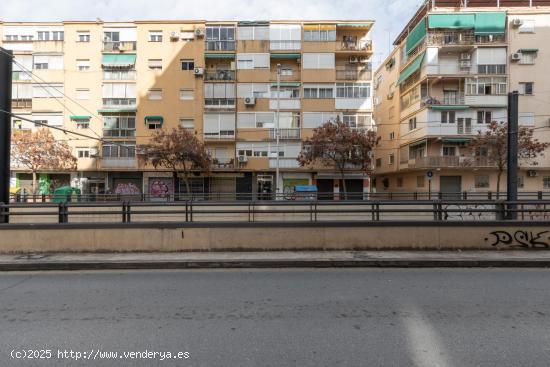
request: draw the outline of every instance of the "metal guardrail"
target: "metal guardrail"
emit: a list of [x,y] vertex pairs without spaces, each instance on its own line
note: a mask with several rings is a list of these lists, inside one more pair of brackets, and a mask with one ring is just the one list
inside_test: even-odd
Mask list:
[[127,201],[106,203],[51,203],[29,204],[0,204],[0,217],[8,219],[9,223],[132,223],[152,223],[165,221],[174,222],[283,222],[345,222],[356,221],[389,222],[399,220],[426,222],[427,221],[501,221],[511,217],[511,213],[517,213],[518,220],[541,222],[550,220],[550,200],[514,201],[513,202],[480,200],[467,202],[458,200],[412,201],[381,201],[377,200],[344,202],[309,200],[307,201],[245,201],[223,202],[193,201],[160,203]]

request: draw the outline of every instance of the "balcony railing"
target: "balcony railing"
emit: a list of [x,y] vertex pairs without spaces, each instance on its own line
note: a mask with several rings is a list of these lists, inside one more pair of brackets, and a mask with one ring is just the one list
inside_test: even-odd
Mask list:
[[270,49],[273,50],[300,50],[301,48],[301,41],[299,40],[270,40]]
[[478,157],[456,156],[429,156],[408,160],[408,168],[450,168],[473,167],[493,167],[496,165],[487,157]]
[[423,100],[421,103],[422,106],[432,106],[436,105],[451,106],[456,106],[465,105],[465,96],[463,95],[460,95],[456,96],[446,96],[441,99],[438,99],[433,97],[429,97]]
[[463,45],[486,44],[505,43],[505,35],[477,36],[472,32],[435,32],[433,33],[429,33],[427,37],[427,44],[431,46],[452,46]]
[[204,135],[204,139],[207,140],[234,140],[235,138],[235,131],[233,130],[221,130],[223,131],[213,132],[205,132]]
[[[284,168],[289,169],[296,168],[300,168],[300,165],[296,158],[286,158],[280,157],[279,160],[279,168]],[[270,158],[269,161],[269,168],[273,168],[272,169],[277,167],[277,162],[276,158]]]
[[101,167],[104,168],[137,168],[137,158],[135,157],[103,157],[101,161]]
[[136,106],[136,99],[134,98],[103,98],[103,105],[105,108],[122,107],[132,107]]
[[206,51],[235,51],[236,47],[235,46],[236,42],[233,40],[219,41],[207,40],[205,45]]
[[103,44],[103,51],[107,52],[122,51],[135,51],[137,47],[137,42],[135,41],[104,41]]
[[12,104],[12,109],[32,109],[32,99],[28,98],[30,99],[12,99],[11,106]]
[[457,134],[462,135],[471,135],[473,131],[472,129],[472,125],[471,120],[469,121],[459,121],[457,124]]
[[103,132],[104,137],[120,138],[133,137],[135,136],[135,129],[104,129]]
[[349,41],[337,42],[337,50],[340,51],[371,51],[372,49],[372,41],[370,40],[365,40],[363,41]]
[[213,158],[211,166],[214,169],[230,169],[235,168],[235,160],[232,158]]
[[136,78],[136,71],[134,70],[117,70],[115,71],[104,71],[103,74],[103,79],[106,80],[135,80]]
[[233,81],[237,78],[235,78],[236,72],[233,70],[207,70],[205,73],[205,80],[208,81]]
[[372,72],[369,66],[364,68],[365,69],[360,69],[352,70],[344,68],[336,68],[336,80],[348,80],[367,81],[372,79]]
[[[293,70],[292,74],[286,74],[282,73],[280,76],[280,80],[283,81],[300,81],[301,79],[301,72],[298,70]],[[271,81],[276,81],[277,79],[277,72],[272,70],[271,75]]]
[[[282,140],[299,140],[301,135],[300,132],[301,132],[300,128],[281,128],[283,129],[279,129],[279,138]],[[269,134],[269,139],[271,140],[275,140],[276,138],[276,129],[270,129]]]
[[205,108],[218,109],[234,109],[236,104],[235,99],[231,98],[207,98],[204,100],[204,104]]

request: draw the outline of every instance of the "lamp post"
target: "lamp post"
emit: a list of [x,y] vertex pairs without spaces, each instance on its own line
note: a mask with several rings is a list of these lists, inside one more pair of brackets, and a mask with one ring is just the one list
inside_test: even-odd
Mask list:
[[275,199],[278,200],[279,188],[279,176],[280,174],[279,163],[280,135],[280,84],[281,68],[281,64],[277,64],[277,102],[276,115],[277,113],[275,133],[276,139],[276,167],[275,190]]

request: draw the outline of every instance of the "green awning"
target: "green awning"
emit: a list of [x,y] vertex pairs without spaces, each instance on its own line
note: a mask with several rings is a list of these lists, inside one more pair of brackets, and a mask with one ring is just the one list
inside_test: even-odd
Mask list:
[[122,108],[118,109],[99,109],[98,112],[101,113],[128,113],[137,112],[137,109],[135,108]]
[[504,34],[506,26],[506,12],[479,12],[475,14],[475,35],[487,35]]
[[536,53],[540,50],[538,49],[519,49],[518,52],[521,53]]
[[422,145],[424,145],[428,142],[425,140],[422,140],[409,144],[409,148],[411,148]]
[[[281,82],[280,85],[282,87],[298,87],[302,84],[299,82]],[[272,83],[271,86],[273,87],[277,87],[277,83]]]
[[145,116],[145,123],[147,123],[149,121],[160,121],[162,125],[163,121],[163,117],[161,116]]
[[425,52],[424,52],[419,55],[418,55],[416,59],[400,73],[400,76],[398,80],[397,85],[399,85],[402,83],[413,74],[420,69],[421,66],[425,56]]
[[429,28],[432,29],[442,28],[443,29],[471,29],[475,28],[475,13],[446,13],[444,14],[431,14],[428,16],[429,22]]
[[238,24],[238,26],[269,26],[269,22],[267,21],[239,21]]
[[467,143],[471,141],[471,139],[467,138],[443,138],[442,141],[442,143]]
[[469,109],[469,106],[463,105],[431,105],[430,108],[434,110],[465,110]]
[[234,59],[235,57],[235,53],[205,53],[205,58],[208,59]]
[[406,40],[406,49],[407,55],[418,46],[425,38],[427,33],[426,26],[426,18],[423,18],[417,25],[409,34]]
[[102,67],[131,67],[135,65],[136,59],[136,54],[102,54]]
[[271,56],[269,56],[273,59],[297,59],[301,58],[301,54],[299,53],[271,53]]
[[91,116],[83,116],[77,115],[73,115],[69,117],[71,118],[69,119],[77,121],[82,120],[90,120],[91,118]]

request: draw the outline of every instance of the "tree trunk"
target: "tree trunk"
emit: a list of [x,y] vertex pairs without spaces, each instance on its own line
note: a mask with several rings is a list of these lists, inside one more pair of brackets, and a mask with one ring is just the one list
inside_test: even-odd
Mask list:
[[33,202],[36,202],[37,188],[37,184],[36,171],[33,170],[32,173],[32,190]]
[[342,188],[343,192],[343,196],[344,200],[347,200],[347,186],[346,184],[344,171],[341,171]]
[[184,174],[184,180],[186,188],[187,194],[190,195],[191,195],[190,189],[188,175],[186,171]]
[[[174,169],[173,172],[173,185],[174,201],[180,200],[179,199],[179,187],[178,187],[176,192],[176,186],[178,182],[177,170]],[[177,194],[175,193],[177,192]]]
[[501,177],[502,173],[503,173],[501,169],[499,169],[497,175],[497,201],[500,197],[500,189]]

